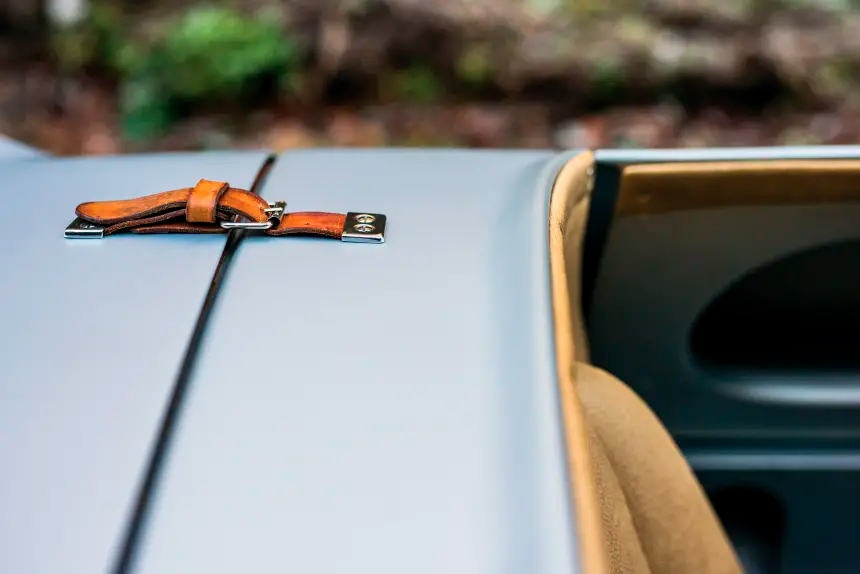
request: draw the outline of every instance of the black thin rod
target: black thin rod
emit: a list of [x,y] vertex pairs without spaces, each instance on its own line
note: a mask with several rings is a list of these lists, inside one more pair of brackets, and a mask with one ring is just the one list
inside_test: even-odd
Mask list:
[[[234,229],[228,234],[225,247],[221,255],[186,349],[167,407],[162,416],[157,438],[149,457],[144,479],[139,487],[132,515],[126,527],[122,541],[122,546],[111,571],[114,574],[129,574],[133,568],[140,540],[149,512],[152,500],[183,405],[196,363],[198,351],[221,286],[237,249],[245,234],[244,230]],[[258,193],[276,160],[276,156],[269,156],[261,167],[251,188],[251,192]]]

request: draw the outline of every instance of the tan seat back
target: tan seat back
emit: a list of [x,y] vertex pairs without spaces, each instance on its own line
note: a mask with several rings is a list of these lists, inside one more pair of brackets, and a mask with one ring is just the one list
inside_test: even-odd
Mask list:
[[581,363],[577,369],[577,388],[589,432],[589,444],[600,506],[603,535],[611,573],[694,574],[733,574],[741,571],[736,555],[703,490],[672,438],[650,409],[628,386],[604,371]]

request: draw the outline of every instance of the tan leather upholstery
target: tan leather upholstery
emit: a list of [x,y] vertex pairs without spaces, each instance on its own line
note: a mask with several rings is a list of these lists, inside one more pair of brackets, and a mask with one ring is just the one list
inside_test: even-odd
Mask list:
[[630,388],[608,373],[589,365],[579,364],[577,368],[577,389],[586,419],[592,463],[596,476],[597,495],[601,506],[603,532],[611,573],[694,574],[733,574],[741,571],[737,558],[703,490],[669,434],[650,409]]
[[605,550],[601,524],[601,513],[588,441],[588,432],[575,384],[577,361],[586,359],[585,334],[579,306],[580,260],[593,176],[593,153],[585,152],[568,161],[559,174],[553,186],[549,214],[549,248],[557,375],[571,493],[571,510],[576,516],[579,553],[583,571],[592,574],[607,574],[609,570],[608,556]]
[[[566,318],[563,324],[556,324],[557,335],[572,353],[571,359],[588,362],[589,353],[587,339],[579,305],[574,303],[580,300],[582,250],[594,175],[594,158],[592,152],[584,152],[571,159],[560,172],[553,186],[550,210],[549,235],[553,290],[553,304],[555,313],[563,313]],[[563,291],[565,296],[556,298],[555,290]]]
[[575,514],[582,569],[589,574],[733,574],[741,571],[737,558],[703,490],[670,436],[646,404],[628,387],[604,371],[588,365],[585,332],[579,305],[582,245],[593,177],[593,155],[585,152],[571,159],[562,169],[554,185],[550,208],[549,233],[551,279],[556,345],[556,363],[571,486],[572,510]]
[[676,211],[759,205],[785,205],[839,203],[860,201],[860,160],[772,160],[639,164],[626,166],[622,173],[615,210],[615,217],[651,215]]

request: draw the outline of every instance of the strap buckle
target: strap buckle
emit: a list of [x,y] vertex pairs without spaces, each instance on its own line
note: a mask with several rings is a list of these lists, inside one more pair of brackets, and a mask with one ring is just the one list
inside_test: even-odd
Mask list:
[[268,216],[268,220],[264,222],[246,221],[220,221],[220,227],[224,229],[237,229],[260,230],[267,230],[278,226],[285,212],[287,204],[285,201],[278,201],[273,203],[269,202],[269,207],[263,210]]

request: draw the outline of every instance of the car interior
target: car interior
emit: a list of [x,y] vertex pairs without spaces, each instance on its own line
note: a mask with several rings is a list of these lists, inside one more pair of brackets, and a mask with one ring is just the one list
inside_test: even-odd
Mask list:
[[572,494],[585,572],[748,573],[855,572],[860,564],[854,524],[860,508],[859,456],[860,400],[857,316],[860,311],[860,282],[856,262],[860,253],[860,161],[849,159],[678,159],[603,157],[598,152],[575,155],[556,178],[550,208],[550,259],[557,362]]

